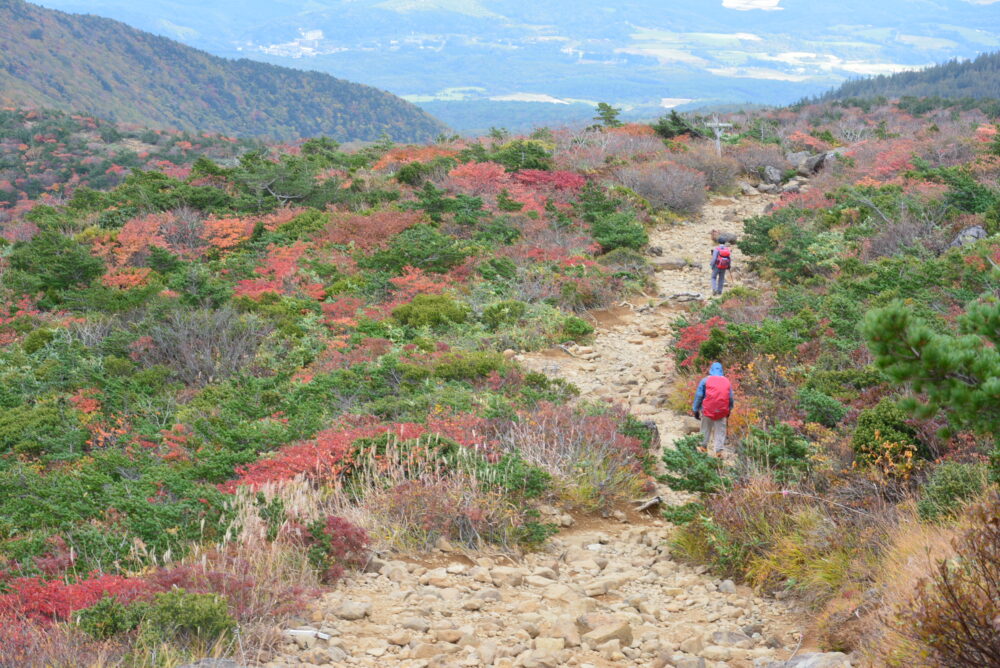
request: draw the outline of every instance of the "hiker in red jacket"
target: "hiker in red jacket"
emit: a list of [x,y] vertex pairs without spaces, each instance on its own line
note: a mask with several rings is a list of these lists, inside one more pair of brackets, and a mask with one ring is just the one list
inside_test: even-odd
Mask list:
[[710,367],[709,375],[702,380],[698,386],[693,406],[694,417],[701,420],[701,430],[706,450],[711,444],[714,456],[722,457],[726,453],[725,444],[728,417],[734,405],[734,397],[730,381],[724,376],[722,364],[715,362]]

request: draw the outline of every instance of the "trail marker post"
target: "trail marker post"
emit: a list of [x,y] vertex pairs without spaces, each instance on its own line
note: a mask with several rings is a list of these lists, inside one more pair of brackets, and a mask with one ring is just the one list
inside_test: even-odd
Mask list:
[[734,124],[720,122],[717,115],[713,115],[713,122],[706,124],[708,128],[712,128],[714,132],[717,155],[721,157],[721,135],[720,130],[723,129],[732,128]]

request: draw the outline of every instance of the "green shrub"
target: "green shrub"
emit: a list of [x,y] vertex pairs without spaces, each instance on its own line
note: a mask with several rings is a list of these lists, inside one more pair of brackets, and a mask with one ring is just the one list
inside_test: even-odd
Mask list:
[[151,648],[165,643],[206,648],[221,639],[227,638],[236,628],[236,623],[229,613],[224,599],[216,594],[203,594],[189,593],[179,588],[155,596],[140,626],[140,644]]
[[606,252],[619,248],[641,248],[648,243],[648,236],[642,224],[637,221],[632,213],[624,212],[618,212],[596,218],[591,225],[591,232],[594,238]]
[[597,258],[599,264],[610,269],[616,274],[636,278],[640,278],[646,275],[650,269],[647,258],[633,248],[623,246],[614,249]]
[[443,357],[434,367],[434,375],[444,380],[470,380],[487,376],[492,372],[501,370],[505,365],[505,360],[501,353],[485,351],[474,351],[470,352],[451,353]]
[[22,347],[26,353],[30,354],[34,353],[43,348],[54,339],[54,334],[52,330],[42,328],[38,328],[31,331],[25,338],[22,343]]
[[979,495],[987,484],[987,470],[984,465],[949,461],[943,463],[936,467],[922,488],[917,507],[921,520],[932,521],[954,516],[961,510],[965,503]]
[[419,294],[411,302],[397,308],[393,312],[393,318],[404,325],[414,327],[437,327],[463,323],[468,319],[469,311],[467,306],[445,295],[437,295]]
[[817,423],[830,428],[836,427],[848,412],[848,408],[843,404],[832,397],[816,390],[804,387],[799,390],[798,395],[799,406],[805,412],[807,421]]
[[497,330],[501,325],[508,324],[515,324],[523,318],[527,310],[527,306],[524,302],[513,300],[509,300],[492,304],[484,309],[481,318],[482,322],[491,330]]
[[705,512],[705,508],[703,504],[697,501],[693,501],[677,506],[667,506],[662,512],[662,517],[666,520],[678,526],[688,524],[694,521],[697,517]]
[[430,225],[418,224],[407,229],[392,239],[387,248],[360,259],[358,263],[360,267],[399,274],[407,266],[413,266],[430,272],[443,273],[462,263],[468,255],[468,251],[456,238],[443,234]]
[[511,259],[507,258],[491,258],[478,266],[477,270],[484,279],[491,282],[496,282],[502,280],[511,280],[515,278],[517,274],[517,267]]
[[856,455],[863,461],[869,461],[880,443],[895,443],[901,446],[914,446],[926,457],[926,449],[916,436],[916,432],[906,421],[908,416],[891,399],[884,399],[873,408],[862,410],[857,420],[851,444]]
[[29,241],[16,244],[8,259],[11,268],[29,274],[37,283],[37,290],[62,290],[79,285],[87,285],[104,271],[103,262],[92,255],[86,246],[53,230],[45,230]]
[[[511,245],[521,237],[521,232],[506,216],[500,216],[492,219],[480,227],[476,232],[473,238],[476,242],[492,246],[499,245]],[[506,258],[494,258],[487,262],[505,261],[513,266],[512,262]]]
[[574,340],[578,340],[590,335],[594,332],[594,327],[588,322],[576,316],[567,316],[562,323],[561,332],[564,337]]
[[740,451],[741,455],[758,466],[770,470],[777,482],[784,483],[798,479],[809,471],[810,444],[786,424],[777,424],[769,430],[752,427],[748,436],[741,442]]
[[539,498],[551,488],[551,476],[547,471],[525,461],[520,455],[512,453],[506,453],[498,462],[492,463],[480,458],[476,460],[481,464],[477,469],[478,478],[484,485],[502,487],[507,493],[516,493],[528,498]]
[[14,451],[19,454],[55,458],[82,455],[89,434],[80,423],[77,411],[49,402],[30,406],[21,406],[0,411],[0,452]]
[[660,481],[665,483],[675,490],[699,493],[711,493],[723,490],[729,487],[731,483],[724,470],[721,460],[701,451],[703,439],[700,434],[686,436],[674,442],[674,449],[665,449],[662,458],[666,469],[670,472],[659,477]]
[[532,407],[542,401],[561,404],[580,394],[578,388],[562,378],[551,379],[541,373],[535,372],[530,372],[525,375],[520,392],[522,403]]
[[139,603],[125,605],[115,598],[110,596],[105,596],[96,604],[75,613],[75,619],[81,629],[95,639],[102,640],[109,638],[115,635],[133,630],[140,624],[147,609],[146,605]]
[[519,139],[504,144],[489,155],[489,159],[503,165],[507,170],[512,172],[524,169],[531,169],[546,170],[551,169],[553,164],[550,150],[541,142],[537,140],[523,140]]

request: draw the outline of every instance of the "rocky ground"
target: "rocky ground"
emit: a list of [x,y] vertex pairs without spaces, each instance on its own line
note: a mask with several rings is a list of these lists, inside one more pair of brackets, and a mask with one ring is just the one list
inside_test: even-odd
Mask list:
[[[318,600],[300,625],[283,630],[284,643],[267,666],[314,665],[437,668],[489,666],[516,668],[642,666],[692,668],[849,668],[845,655],[808,652],[801,645],[807,617],[785,604],[672,559],[667,544],[669,524],[623,508],[607,519],[571,518],[555,508],[541,509],[567,528],[538,551],[521,557],[459,553],[446,546],[423,560],[373,561],[366,571],[343,580],[335,591]],[[712,231],[742,232],[742,219],[762,213],[773,196],[714,199],[696,221],[653,231],[650,244],[663,252],[654,258],[656,292],[596,316],[599,328],[592,344],[516,356],[526,366],[574,382],[586,398],[603,398],[625,404],[636,414],[657,422],[665,445],[694,428],[689,420],[664,407],[665,391],[675,372],[666,348],[670,323],[683,312],[684,301],[711,294],[708,265]],[[729,285],[752,283],[736,250]],[[664,488],[658,492],[668,503],[684,502],[683,496]]]

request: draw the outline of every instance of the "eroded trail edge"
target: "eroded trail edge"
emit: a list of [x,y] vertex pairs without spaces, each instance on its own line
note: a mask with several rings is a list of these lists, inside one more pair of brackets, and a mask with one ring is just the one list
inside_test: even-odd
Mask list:
[[[432,667],[676,666],[680,668],[776,668],[797,651],[805,619],[783,602],[759,597],[750,590],[673,560],[666,542],[671,526],[653,517],[619,511],[607,519],[573,521],[554,508],[544,509],[571,526],[550,540],[541,551],[518,558],[442,551],[423,563],[404,561],[373,562],[368,572],[351,575],[315,604],[303,624],[285,630],[282,651],[268,666],[325,665]],[[684,434],[690,425],[665,406],[666,390],[676,374],[666,348],[671,324],[683,311],[683,302],[670,296],[686,293],[711,294],[708,265],[712,230],[741,233],[742,219],[762,213],[770,198],[713,199],[697,220],[652,231],[650,244],[663,252],[654,258],[656,290],[596,316],[598,329],[591,344],[518,356],[525,366],[575,383],[584,398],[618,401],[643,418],[656,421],[665,445]],[[737,250],[729,285],[750,284]],[[659,492],[670,504],[684,501],[684,497],[663,487]]]

